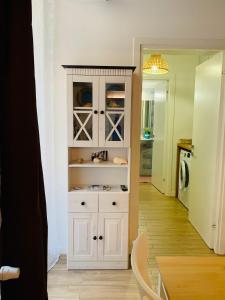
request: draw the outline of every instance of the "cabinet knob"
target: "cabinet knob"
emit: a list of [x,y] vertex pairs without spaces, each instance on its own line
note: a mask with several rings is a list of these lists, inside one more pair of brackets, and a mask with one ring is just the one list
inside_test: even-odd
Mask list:
[[103,240],[103,236],[99,236],[99,240]]
[[84,206],[85,204],[85,202],[81,202],[81,205]]
[[97,240],[97,236],[95,236],[94,235],[93,240]]
[[99,112],[96,110],[94,110],[94,114],[97,114]]
[[100,114],[104,114],[104,111],[102,110],[101,109]]
[[116,204],[116,202],[112,202],[112,205],[115,206]]

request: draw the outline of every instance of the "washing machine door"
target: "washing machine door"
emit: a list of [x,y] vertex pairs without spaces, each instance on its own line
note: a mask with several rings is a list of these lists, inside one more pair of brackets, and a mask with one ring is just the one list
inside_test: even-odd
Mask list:
[[180,163],[179,181],[179,188],[182,190],[188,187],[189,183],[189,170],[187,162],[184,160],[183,159]]

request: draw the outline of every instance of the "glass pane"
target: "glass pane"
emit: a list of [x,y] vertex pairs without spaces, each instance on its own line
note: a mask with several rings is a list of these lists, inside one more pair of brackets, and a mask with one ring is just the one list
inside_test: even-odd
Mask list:
[[92,134],[93,136],[92,127],[92,113],[85,113],[77,111],[74,111],[74,139],[80,141],[87,141],[92,140]]
[[92,134],[93,134],[92,130],[93,126],[92,121],[92,114],[87,122],[86,126],[85,124],[86,131],[87,131],[89,135],[91,140],[92,140],[93,136]]
[[106,86],[106,110],[122,110],[124,109],[125,93],[125,84],[123,83],[107,83]]
[[142,101],[141,121],[141,138],[147,140],[152,138],[153,136],[153,132],[154,114],[154,101],[150,100],[151,101],[144,100],[146,101]]
[[124,114],[123,112],[121,113],[106,113],[105,124],[105,135],[106,141],[123,141],[124,139]]
[[93,90],[91,82],[73,82],[73,104],[74,108],[79,108],[77,107],[84,108],[91,108],[93,104],[93,99],[92,90]]

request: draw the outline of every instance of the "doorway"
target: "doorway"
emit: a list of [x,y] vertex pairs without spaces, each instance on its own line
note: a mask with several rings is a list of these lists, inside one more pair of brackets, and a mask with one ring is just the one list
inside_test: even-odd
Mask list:
[[141,181],[146,182],[151,182],[161,193],[165,192],[164,182],[165,172],[164,166],[165,154],[165,149],[166,113],[166,106],[168,90],[168,84],[167,80],[163,79],[150,79],[148,80],[143,80],[142,89],[142,97],[141,120],[140,155],[140,171]]
[[[161,151],[153,151],[154,147],[154,121],[157,125],[157,121],[154,109],[154,104],[150,106],[153,111],[152,134],[152,146],[147,149],[152,149],[151,166],[151,172],[149,175],[153,174],[154,167],[160,160],[160,176],[161,186],[151,178],[148,182],[149,186],[152,185],[158,189],[161,193],[169,197],[176,197],[177,183],[177,171],[179,173],[178,144],[186,140],[190,147],[190,152],[193,157],[193,162],[190,168],[190,184],[188,194],[190,202],[189,212],[187,210],[187,222],[191,222],[209,248],[213,249],[216,239],[215,230],[213,230],[213,226],[216,219],[216,210],[217,206],[215,188],[215,177],[216,175],[214,166],[218,163],[217,157],[218,153],[218,135],[213,133],[218,133],[218,125],[220,116],[219,111],[223,101],[222,96],[222,90],[223,78],[222,74],[223,66],[223,53],[218,51],[194,50],[154,50],[143,47],[142,58],[143,62],[146,57],[155,53],[162,55],[167,60],[170,69],[168,74],[164,77],[160,74],[160,80],[167,81],[167,97],[165,103],[165,119],[159,123],[164,128],[163,145],[163,156]],[[146,106],[143,99],[145,94],[144,89],[153,82],[152,75],[148,78],[146,75],[142,77],[142,111],[141,132],[143,137],[145,133],[142,126],[147,123],[142,119],[146,116],[144,107]],[[215,123],[205,130],[206,126],[202,125],[204,118],[200,116],[199,108],[202,104],[201,112],[208,104],[208,108],[201,114],[208,117],[211,123],[216,119]],[[204,188],[204,183],[202,179],[205,174],[207,177],[207,187]],[[210,161],[209,165],[203,162],[203,154],[199,155],[202,150],[207,157],[204,156],[204,161]],[[140,141],[141,165],[142,159],[143,145]],[[191,149],[192,145],[192,137],[194,137],[194,143],[195,147]],[[204,143],[205,150],[210,149],[210,154],[202,149]],[[214,146],[210,148],[209,139]],[[207,103],[204,103],[203,97],[205,97]],[[209,92],[202,93],[202,89]],[[200,174],[204,168],[204,174]],[[149,193],[149,199],[153,196]],[[158,205],[163,204],[159,200]],[[202,163],[203,169],[199,167]],[[211,100],[207,99],[208,94]],[[169,87],[174,87],[173,91]],[[201,94],[205,95],[199,98]],[[198,132],[201,128],[201,134]],[[214,135],[215,139],[210,137]],[[147,152],[145,148],[145,157]],[[207,76],[207,80],[203,79]],[[171,157],[170,161],[167,157]],[[211,90],[213,94],[210,95]]]

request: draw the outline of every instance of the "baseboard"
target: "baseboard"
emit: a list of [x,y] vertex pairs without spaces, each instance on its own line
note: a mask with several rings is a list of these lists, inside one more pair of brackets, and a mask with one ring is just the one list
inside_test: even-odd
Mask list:
[[116,262],[86,262],[72,261],[68,261],[67,266],[69,270],[72,269],[128,269],[128,261]]
[[172,197],[176,197],[176,191],[169,191],[171,192],[165,193],[165,196]]

